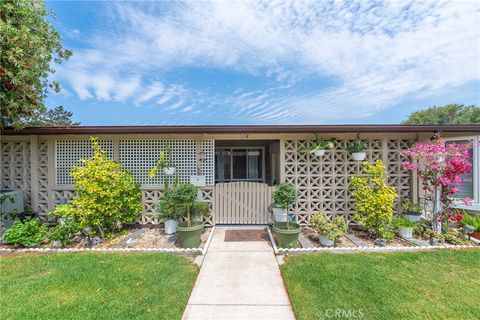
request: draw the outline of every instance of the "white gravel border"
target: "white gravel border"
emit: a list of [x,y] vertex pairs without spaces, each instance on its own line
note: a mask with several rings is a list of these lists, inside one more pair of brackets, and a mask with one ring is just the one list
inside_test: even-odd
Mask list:
[[83,248],[26,248],[16,249],[4,248],[0,248],[0,254],[5,253],[79,253],[83,252],[112,253],[133,253],[137,252],[146,253],[169,253],[181,255],[205,255],[207,251],[211,241],[215,227],[212,227],[208,239],[203,248],[94,248],[96,247],[91,248],[87,247]]
[[195,255],[202,254],[202,248],[57,248],[32,248],[12,249],[8,249],[4,248],[0,249],[0,253],[69,253],[92,252],[122,253],[139,252],[149,252],[168,253],[190,255]]
[[296,254],[302,254],[324,252],[342,252],[346,253],[365,252],[403,252],[424,251],[442,249],[458,250],[461,249],[480,249],[480,246],[472,245],[436,245],[434,246],[430,245],[421,247],[419,246],[386,246],[382,247],[376,246],[342,247],[324,247],[302,248],[278,248],[275,241],[272,232],[268,226],[267,229],[269,236],[275,255]]

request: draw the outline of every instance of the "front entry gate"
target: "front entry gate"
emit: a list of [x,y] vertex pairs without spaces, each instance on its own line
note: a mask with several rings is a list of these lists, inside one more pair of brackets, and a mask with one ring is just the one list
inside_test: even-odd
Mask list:
[[264,224],[268,223],[270,215],[268,211],[268,207],[271,203],[272,193],[275,187],[264,183],[252,182],[231,182],[229,183],[218,183],[214,186],[213,195],[213,206],[214,220],[215,224]]

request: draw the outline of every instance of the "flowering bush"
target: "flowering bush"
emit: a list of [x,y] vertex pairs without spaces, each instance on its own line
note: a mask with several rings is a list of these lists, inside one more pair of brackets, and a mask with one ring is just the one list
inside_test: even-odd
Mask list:
[[100,148],[95,138],[91,138],[94,153],[92,157],[88,159],[83,159],[84,166],[73,167],[71,175],[74,179],[75,195],[72,201],[70,213],[74,220],[81,228],[90,227],[100,231],[101,238],[105,236],[105,231],[109,231],[117,229],[123,225],[134,222],[140,215],[142,210],[140,185],[134,181],[133,176],[128,172],[124,171],[121,164],[115,162],[107,157],[106,152]]
[[[461,212],[453,209],[451,206],[454,200],[452,196],[456,194],[459,190],[459,186],[462,181],[461,175],[471,173],[471,168],[472,164],[468,161],[470,156],[468,151],[471,147],[471,143],[463,144],[447,143],[442,139],[438,137],[426,143],[417,143],[409,149],[402,153],[410,159],[403,163],[403,167],[408,170],[417,172],[421,180],[423,188],[425,192],[425,200],[431,202],[433,211],[432,227],[437,234],[440,230],[437,222],[444,220],[448,221],[454,219],[459,221],[462,219]],[[472,200],[464,197],[463,202],[467,205],[471,205]]]
[[395,199],[398,196],[394,187],[389,187],[386,182],[385,166],[381,160],[377,160],[375,164],[371,164],[367,162],[363,162],[364,167],[363,171],[363,175],[358,175],[351,178],[351,186],[353,189],[352,195],[357,201],[355,205],[356,210],[355,219],[367,228],[375,236],[381,238],[389,239],[393,237],[393,233],[391,230],[391,224],[393,213],[393,207]]

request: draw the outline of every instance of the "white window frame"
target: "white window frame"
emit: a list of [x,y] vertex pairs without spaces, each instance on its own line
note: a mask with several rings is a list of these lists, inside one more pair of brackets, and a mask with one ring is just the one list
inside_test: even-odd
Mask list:
[[456,200],[452,206],[459,209],[471,210],[476,211],[480,211],[480,136],[462,136],[460,137],[455,137],[445,138],[445,141],[461,141],[470,140],[472,141],[473,155],[472,163],[473,181],[473,202],[471,206],[467,206],[460,200]]

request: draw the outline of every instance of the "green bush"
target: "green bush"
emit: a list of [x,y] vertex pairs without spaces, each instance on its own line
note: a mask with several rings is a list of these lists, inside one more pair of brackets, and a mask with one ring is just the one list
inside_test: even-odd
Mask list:
[[70,218],[66,218],[64,219],[60,219],[58,224],[49,230],[48,239],[51,241],[60,241],[64,245],[71,244],[76,234],[80,231],[78,225]]
[[405,217],[398,215],[392,219],[392,225],[397,229],[402,227],[407,228],[414,228],[416,224],[415,223],[408,220]]
[[96,138],[91,138],[94,153],[91,158],[81,160],[85,166],[77,166],[73,168],[71,175],[74,179],[75,196],[72,200],[72,208],[71,213],[74,220],[81,228],[90,227],[99,231],[102,238],[106,231],[116,230],[124,224],[133,223],[140,215],[142,210],[140,185],[134,181],[133,177],[130,173],[123,170],[121,164],[115,162],[107,157],[106,152],[100,149]]
[[47,226],[38,219],[36,218],[28,218],[23,222],[19,221],[15,221],[13,225],[9,229],[5,231],[4,236],[4,240],[8,243],[30,247],[39,245],[47,236]]
[[192,184],[188,183],[186,184],[182,184],[177,187],[173,190],[171,195],[173,203],[179,208],[184,208],[181,214],[186,220],[188,227],[192,226],[191,225],[191,208],[195,205],[197,197],[197,188]]
[[315,230],[321,235],[325,236],[328,240],[334,240],[345,235],[348,230],[348,226],[344,218],[339,216],[332,220],[325,215],[326,214],[316,213],[310,218],[310,222]]
[[371,164],[367,162],[363,162],[363,166],[362,175],[358,175],[351,178],[351,186],[353,189],[352,195],[356,200],[355,208],[357,212],[354,216],[359,223],[368,228],[372,235],[380,238],[391,239],[394,235],[391,229],[394,202],[397,196],[396,189],[388,186],[386,182],[387,176],[385,172],[385,166],[381,160],[377,160],[375,164]]
[[290,183],[282,183],[277,186],[276,186],[272,196],[274,204],[283,208],[287,208],[288,206],[293,204],[296,200],[298,196],[298,194],[296,190],[294,185]]

